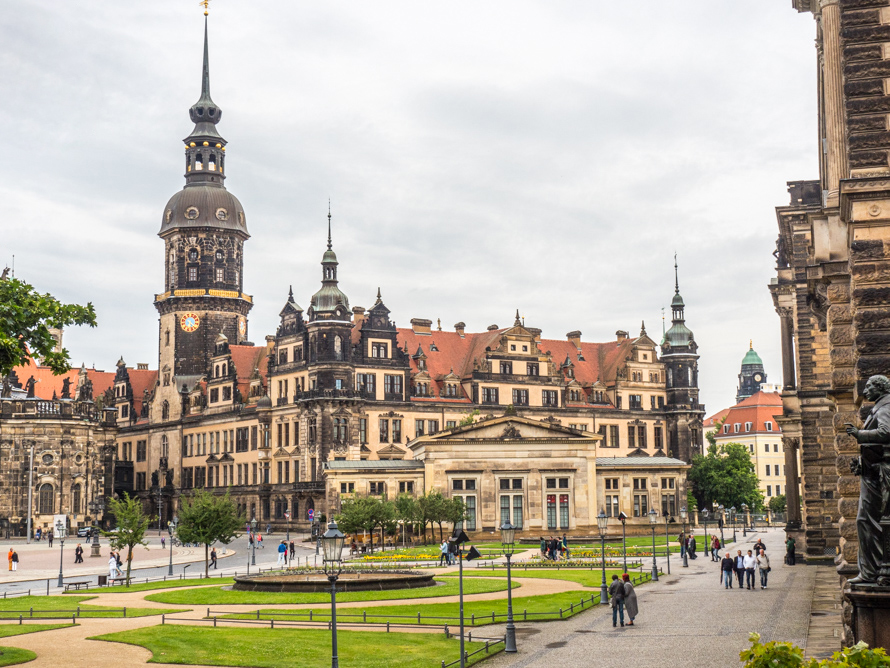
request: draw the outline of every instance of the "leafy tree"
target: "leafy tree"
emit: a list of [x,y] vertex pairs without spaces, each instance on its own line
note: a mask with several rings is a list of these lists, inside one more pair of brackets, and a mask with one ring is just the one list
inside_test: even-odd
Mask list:
[[787,504],[785,495],[778,495],[773,497],[769,501],[768,506],[771,511],[775,513],[785,513]]
[[95,310],[91,302],[84,306],[63,304],[49,294],[40,294],[29,284],[15,278],[1,278],[0,283],[0,377],[4,378],[17,366],[29,364],[30,358],[38,358],[57,375],[70,370],[69,353],[65,348],[55,353],[56,342],[48,329],[77,325],[96,326]]
[[459,421],[459,426],[465,426],[473,424],[478,416],[481,414],[478,408],[476,408]]
[[452,526],[456,526],[459,522],[463,522],[466,518],[467,510],[464,501],[461,497],[454,497],[445,501],[445,515],[446,521],[452,524]]
[[123,499],[108,498],[109,512],[115,516],[117,529],[109,532],[102,531],[103,535],[109,538],[110,548],[114,551],[127,550],[126,587],[130,585],[131,564],[133,556],[133,548],[137,545],[147,546],[145,534],[150,524],[155,518],[145,514],[141,501],[124,493]]
[[395,499],[394,503],[396,515],[396,519],[408,524],[414,525],[420,523],[421,514],[419,506],[415,497],[410,494],[401,494]]
[[397,527],[396,521],[397,517],[396,507],[393,501],[379,499],[372,509],[372,515],[375,526],[380,528],[381,549],[384,543],[384,534],[392,534]]
[[345,533],[369,533],[371,538],[370,549],[373,554],[374,531],[379,514],[378,505],[382,502],[376,497],[356,497],[344,501],[341,505],[340,513],[336,517],[339,529]]
[[237,533],[245,523],[246,517],[240,513],[227,492],[224,496],[215,496],[204,490],[199,490],[193,497],[184,499],[183,505],[179,513],[179,522],[177,533],[182,541],[188,543],[199,543],[205,545],[205,577],[209,577],[209,556],[210,546],[216,542],[228,544],[235,538]]
[[754,471],[748,448],[740,443],[729,443],[717,446],[715,436],[718,431],[707,433],[709,444],[707,454],[694,456],[688,478],[692,485],[692,490],[699,508],[711,508],[715,502],[728,508],[734,506],[741,509],[741,503],[746,503],[753,511],[763,506],[763,495],[759,488],[759,481]]

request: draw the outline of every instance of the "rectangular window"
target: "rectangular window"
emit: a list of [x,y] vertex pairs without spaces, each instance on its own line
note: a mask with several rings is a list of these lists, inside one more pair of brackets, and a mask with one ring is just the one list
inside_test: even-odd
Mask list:
[[356,390],[367,397],[374,398],[376,393],[376,374],[356,374]]
[[454,420],[449,420],[447,421],[446,422],[446,429],[451,429],[456,427],[458,423]]
[[781,487],[780,485],[776,485],[776,494],[777,496],[781,495]]
[[771,497],[772,495],[772,487],[771,485],[767,485],[767,497]]
[[513,371],[512,370],[512,362],[505,362],[501,361],[500,364],[500,373],[507,375],[512,375]]
[[664,490],[671,490],[675,489],[676,479],[672,478],[661,478],[661,488]]
[[354,493],[354,483],[350,482],[351,483],[342,482],[340,489],[341,493]]
[[778,444],[773,444],[773,451],[774,453],[778,453]]
[[216,282],[220,283],[224,282],[224,269],[222,268],[216,268]]
[[401,435],[402,423],[401,419],[392,419],[392,431],[393,443],[401,443]]
[[257,437],[258,431],[256,426],[251,426],[251,435],[250,439],[251,443],[251,450],[257,450]]
[[381,443],[389,442],[389,419],[379,419],[379,439]]
[[555,494],[548,494],[546,497],[546,507],[547,529],[557,529],[557,498]]
[[508,495],[502,495],[500,498],[500,525],[510,522],[511,501],[511,497]]
[[399,493],[414,493],[414,481],[399,481]]
[[663,449],[663,431],[661,426],[654,426],[654,445],[655,449]]
[[439,429],[439,420],[429,420],[427,425],[428,429],[428,434],[432,435],[438,433]]
[[646,478],[633,478],[633,490],[646,490],[648,487]]
[[606,490],[619,490],[619,478],[605,478],[604,481]]
[[676,495],[662,493],[661,497],[662,503],[662,517],[673,517],[676,513]]
[[545,406],[555,407],[558,406],[558,394],[556,390],[542,390],[542,404]]
[[196,282],[198,279],[198,271],[197,267],[188,267],[188,282]]
[[619,447],[620,443],[620,436],[619,438],[620,431],[618,425],[609,425],[609,447]]
[[482,404],[498,404],[498,388],[482,387]]
[[560,528],[566,530],[569,528],[569,498],[568,494],[559,494],[559,512]]
[[638,426],[638,440],[640,448],[647,448],[647,432],[645,426]]
[[765,444],[764,446],[764,450],[767,454],[770,451],[769,444]]
[[642,409],[642,395],[632,394],[628,396],[629,402],[629,409]]
[[528,406],[528,390],[524,389],[513,389],[512,391],[513,405]]
[[235,452],[246,452],[248,449],[248,428],[244,427],[245,428],[238,428],[236,431],[236,439]]
[[751,429],[752,422],[745,422],[745,432],[749,432]]
[[634,494],[634,517],[646,517],[648,513],[648,495],[644,494]]
[[606,515],[609,517],[616,517],[620,514],[619,495],[606,495],[605,499],[606,511]]
[[774,474],[775,476],[779,476],[779,465],[777,464],[775,465],[774,466]]
[[415,436],[423,436],[425,432],[425,420],[419,419],[421,420],[415,420]]
[[253,463],[252,466],[252,484],[256,485],[257,483],[257,463]]
[[146,461],[146,441],[142,440],[143,441],[137,441],[136,454],[136,461],[141,462]]
[[765,472],[766,476],[770,476],[771,474],[771,469],[770,465],[767,464],[765,467]]
[[289,477],[290,479],[290,462],[285,460],[284,465],[284,483],[287,483],[286,484],[290,482]]
[[766,430],[767,431],[771,432],[772,430],[773,425],[771,421],[767,421],[765,424]]
[[628,447],[632,448],[636,447],[635,443],[636,437],[636,427],[633,425],[628,425]]
[[519,495],[513,495],[513,513],[512,524],[518,529],[522,529],[523,525],[523,496]]
[[403,377],[399,375],[384,375],[384,389],[386,394],[395,394],[402,395],[402,383]]
[[364,444],[368,443],[367,430],[367,418],[359,418],[359,430],[360,444]]
[[476,496],[465,496],[463,499],[465,504],[466,512],[465,526],[468,531],[476,531]]
[[650,396],[650,408],[653,410],[657,409],[656,408],[656,399],[655,395],[651,395],[653,396]]
[[369,484],[369,493],[372,495],[383,495],[385,492],[385,482],[378,482],[370,481]]
[[532,376],[539,376],[539,363],[528,362],[527,365],[527,375]]
[[453,480],[452,481],[452,490],[463,490],[464,488],[464,481],[460,479],[455,479]]

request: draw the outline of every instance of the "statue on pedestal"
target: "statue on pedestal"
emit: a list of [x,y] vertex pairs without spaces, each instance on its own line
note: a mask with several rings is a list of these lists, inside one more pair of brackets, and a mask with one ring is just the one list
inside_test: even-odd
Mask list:
[[860,498],[857,525],[859,544],[858,558],[859,576],[849,580],[849,584],[876,584],[890,587],[890,554],[884,554],[884,544],[890,545],[890,469],[890,379],[882,375],[871,376],[864,389],[863,396],[867,401],[875,402],[861,429],[848,423],[846,432],[855,437],[860,445],[860,456],[851,461],[851,471],[860,477]]

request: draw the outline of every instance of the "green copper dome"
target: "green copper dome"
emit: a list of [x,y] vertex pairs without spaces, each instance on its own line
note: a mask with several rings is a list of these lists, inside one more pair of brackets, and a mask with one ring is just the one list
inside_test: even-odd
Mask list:
[[760,357],[753,349],[753,347],[750,347],[745,356],[742,362],[742,366],[751,365],[757,365],[762,367],[763,365],[762,359]]

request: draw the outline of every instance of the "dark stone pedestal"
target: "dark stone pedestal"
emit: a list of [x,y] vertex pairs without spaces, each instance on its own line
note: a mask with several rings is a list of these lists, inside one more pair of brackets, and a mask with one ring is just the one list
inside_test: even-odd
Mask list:
[[890,648],[890,587],[885,587],[874,585],[864,584],[853,586],[845,592],[845,596],[852,606],[852,623],[855,643],[862,641],[872,648],[879,647]]

